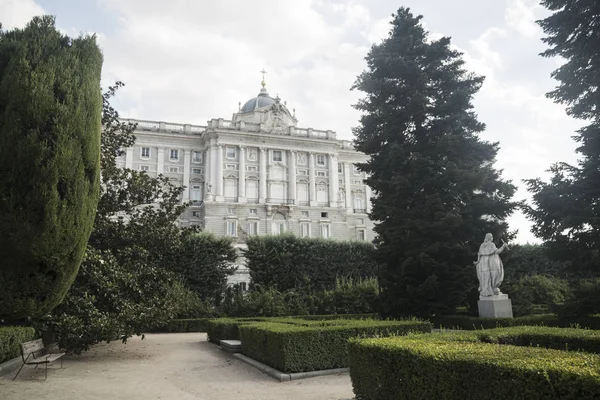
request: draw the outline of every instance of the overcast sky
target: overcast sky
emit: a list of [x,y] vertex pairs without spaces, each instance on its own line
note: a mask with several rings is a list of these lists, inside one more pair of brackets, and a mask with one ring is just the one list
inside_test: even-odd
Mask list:
[[[544,97],[557,84],[549,75],[562,61],[555,59],[545,59],[537,55],[546,48],[541,41],[542,33],[534,21],[548,14],[535,0],[359,0],[353,1],[331,0],[263,0],[256,2],[237,0],[205,1],[179,0],[0,0],[0,21],[5,28],[22,27],[33,15],[56,14],[58,28],[73,36],[83,32],[96,32],[104,54],[103,87],[119,79],[126,84],[114,102],[123,117],[185,123],[204,124],[211,118],[230,118],[239,105],[257,94],[260,88],[260,70],[266,68],[267,88],[272,96],[279,95],[296,113],[300,126],[336,131],[340,139],[352,139],[351,128],[357,124],[358,114],[352,107],[361,94],[349,90],[358,74],[365,68],[364,57],[372,44],[380,41],[387,36],[392,13],[402,6],[410,7],[414,14],[423,14],[425,27],[436,36],[450,36],[454,45],[464,53],[468,68],[487,78],[475,101],[476,112],[487,127],[483,138],[502,144],[496,165],[504,171],[504,176],[518,185],[517,199],[528,198],[522,179],[542,176],[553,161],[575,161],[573,133],[581,124],[565,116],[564,109]],[[510,218],[511,228],[519,230],[518,242],[538,242],[530,232],[530,224],[520,213]]]

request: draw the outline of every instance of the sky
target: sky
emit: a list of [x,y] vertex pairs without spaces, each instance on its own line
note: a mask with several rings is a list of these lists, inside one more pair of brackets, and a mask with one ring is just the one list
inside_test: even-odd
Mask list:
[[[122,117],[204,125],[211,118],[230,118],[239,106],[259,93],[262,68],[266,70],[267,88],[272,96],[279,95],[296,114],[300,127],[336,131],[338,138],[352,140],[352,128],[358,125],[359,113],[352,107],[363,94],[350,90],[357,76],[366,66],[364,59],[371,46],[387,37],[392,16],[401,6],[409,7],[414,14],[423,15],[423,23],[433,38],[450,36],[454,47],[463,52],[468,69],[487,78],[474,100],[475,111],[487,127],[481,138],[501,144],[496,165],[517,187],[516,200],[530,199],[522,179],[548,176],[547,169],[556,161],[576,162],[575,145],[571,137],[582,124],[568,117],[563,108],[544,96],[558,84],[549,75],[565,60],[544,58],[538,55],[547,48],[541,40],[543,34],[535,21],[549,14],[536,0],[296,0],[292,1],[268,0],[255,1],[233,0],[208,1],[176,0],[0,0],[0,21],[5,29],[23,27],[34,15],[55,14],[58,28],[72,36],[95,33],[104,55],[102,83],[104,88],[118,80],[126,83],[113,102]],[[530,231],[531,223],[519,212],[508,219],[511,229],[518,229],[517,242],[539,242]]]

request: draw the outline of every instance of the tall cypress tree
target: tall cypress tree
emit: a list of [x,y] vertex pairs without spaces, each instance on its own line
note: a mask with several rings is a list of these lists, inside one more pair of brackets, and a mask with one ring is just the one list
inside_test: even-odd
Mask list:
[[62,300],[77,274],[92,228],[98,202],[100,185],[100,143],[102,100],[100,86],[102,56],[94,37],[69,38],[57,31],[53,16],[35,17],[25,28],[0,33],[0,318],[14,319],[45,314]]
[[533,207],[527,207],[526,212],[534,223],[533,233],[548,243],[548,247],[557,258],[570,261],[575,268],[585,271],[600,271],[600,3],[596,0],[543,0],[542,4],[554,14],[538,22],[547,36],[542,40],[550,46],[541,56],[548,57],[561,56],[567,62],[551,74],[560,84],[547,95],[557,103],[567,105],[567,115],[590,123],[579,130],[574,138],[579,145],[576,150],[579,155],[578,165],[559,163],[550,166],[551,178],[548,183],[538,179],[526,180],[529,190],[533,195]]
[[372,47],[366,58],[368,67],[357,79],[353,87],[367,94],[355,107],[363,113],[355,132],[357,150],[370,154],[370,160],[359,167],[368,174],[366,182],[374,192],[371,218],[376,221],[375,230],[381,240],[380,253],[386,265],[381,277],[384,313],[388,315],[424,315],[453,312],[457,306],[465,302],[468,290],[475,286],[476,274],[473,262],[486,231],[505,239],[510,237],[505,219],[516,206],[511,200],[516,188],[510,183],[501,179],[499,170],[492,168],[499,144],[482,141],[477,135],[484,130],[484,124],[478,121],[471,102],[484,79],[466,71],[460,53],[450,48],[450,38],[431,40],[421,24],[421,16],[414,17],[408,8],[400,8],[391,23],[392,28],[387,39]]

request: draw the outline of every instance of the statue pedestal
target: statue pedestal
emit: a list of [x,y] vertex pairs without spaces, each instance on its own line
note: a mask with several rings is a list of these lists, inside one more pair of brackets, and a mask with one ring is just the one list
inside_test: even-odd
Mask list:
[[501,295],[487,296],[480,296],[480,300],[478,302],[479,317],[486,318],[513,318],[512,305],[511,300],[509,299],[507,294],[499,294]]

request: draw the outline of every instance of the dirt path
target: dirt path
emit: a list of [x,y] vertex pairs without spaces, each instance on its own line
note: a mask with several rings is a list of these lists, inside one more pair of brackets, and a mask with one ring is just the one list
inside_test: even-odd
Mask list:
[[[206,335],[198,333],[182,333],[178,334],[149,334],[143,342],[138,338],[131,339],[127,344],[115,343],[99,345],[81,356],[65,357],[63,369],[48,369],[48,381],[43,381],[44,370],[34,370],[33,366],[25,366],[16,381],[12,381],[13,373],[0,379],[0,400],[44,399],[79,400],[111,400],[115,399],[138,400],[158,399],[179,400],[197,399],[208,400],[350,400],[353,396],[349,375],[329,376],[280,383],[232,357],[206,341]],[[60,364],[50,368],[60,368]]]

